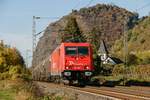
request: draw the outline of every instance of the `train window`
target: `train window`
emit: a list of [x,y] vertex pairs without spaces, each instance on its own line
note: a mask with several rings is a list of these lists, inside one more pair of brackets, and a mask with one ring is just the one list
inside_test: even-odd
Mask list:
[[78,47],[78,54],[81,55],[88,55],[88,47]]
[[66,55],[77,55],[77,48],[75,47],[66,47],[65,49]]

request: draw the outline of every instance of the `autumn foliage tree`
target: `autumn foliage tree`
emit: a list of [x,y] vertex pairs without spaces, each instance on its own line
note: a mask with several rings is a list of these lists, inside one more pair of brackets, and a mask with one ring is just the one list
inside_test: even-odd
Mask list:
[[24,74],[28,71],[27,70],[25,66],[23,58],[20,53],[16,48],[12,48],[6,45],[2,42],[0,44],[0,79],[3,79],[12,77],[13,75],[20,74]]

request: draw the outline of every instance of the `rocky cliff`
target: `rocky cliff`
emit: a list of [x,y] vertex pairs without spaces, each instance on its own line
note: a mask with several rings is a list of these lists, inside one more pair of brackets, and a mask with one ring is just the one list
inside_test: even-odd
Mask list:
[[[137,13],[133,13],[122,8],[118,7],[114,5],[97,4],[96,6],[91,7],[87,8],[83,8],[78,11],[76,10],[74,10],[69,14],[63,17],[59,20],[55,22],[50,24],[46,29],[45,33],[44,34],[40,39],[36,48],[36,50],[33,55],[33,58],[32,67],[43,66],[45,69],[47,66],[47,64],[46,64],[51,53],[60,43],[59,36],[60,35],[62,34],[67,22],[68,16],[72,16],[75,18],[78,25],[84,37],[87,37],[87,42],[90,42],[88,37],[89,37],[97,41],[97,49],[99,46],[101,38],[102,39],[103,39],[107,42],[107,46],[109,49],[113,45],[115,40],[120,38],[124,31],[124,28],[128,29],[132,28],[135,24],[136,20],[138,20],[138,15]],[[93,37],[93,33],[94,35],[96,37]]]

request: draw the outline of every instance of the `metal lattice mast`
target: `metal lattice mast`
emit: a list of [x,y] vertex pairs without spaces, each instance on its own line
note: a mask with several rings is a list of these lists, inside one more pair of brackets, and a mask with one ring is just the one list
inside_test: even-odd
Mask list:
[[37,34],[36,33],[36,19],[40,19],[42,17],[39,17],[33,16],[33,20],[32,33],[32,41],[33,39],[32,44],[33,42],[32,47],[32,51],[34,52],[36,48],[36,41],[37,43],[36,38]]
[[27,49],[26,52],[26,61],[25,59],[26,63],[26,67],[29,67],[29,58],[33,57],[28,54],[32,51],[29,49]]
[[35,50],[36,44],[36,38],[35,33],[36,35],[36,28],[35,30],[36,24],[35,20],[36,18],[37,17],[33,16],[33,20],[32,33],[32,52],[36,51]]

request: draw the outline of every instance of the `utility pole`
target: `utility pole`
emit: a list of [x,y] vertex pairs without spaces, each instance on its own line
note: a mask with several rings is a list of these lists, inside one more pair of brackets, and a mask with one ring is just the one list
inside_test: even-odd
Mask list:
[[35,29],[36,25],[35,27],[36,23],[35,20],[35,16],[33,16],[33,20],[32,33],[32,50],[34,53],[36,43],[36,39],[35,35],[36,31]]
[[126,74],[126,69],[128,65],[127,62],[128,64],[128,55],[127,57],[128,53],[128,33],[127,32],[129,19],[128,17],[126,20],[125,18],[124,25],[124,33],[123,34],[124,40],[123,44],[124,42],[124,51],[123,49],[124,55],[124,71],[123,80],[124,80],[123,84],[125,85],[126,80],[127,78],[127,74],[126,76],[127,72]]
[[30,48],[29,50],[28,48],[26,51],[26,67],[29,67],[29,58],[32,56],[29,56],[29,52],[31,52]]
[[33,16],[33,20],[32,25],[33,23],[32,30],[32,52],[34,52],[35,51],[37,42],[36,37],[41,34],[41,33],[45,31],[45,30],[42,31],[38,33],[36,33],[36,20],[41,19],[58,19],[60,17],[45,17]]
[[32,33],[32,41],[33,39],[32,44],[32,52],[34,52],[36,47],[36,19],[40,19],[40,17],[33,16],[33,20]]
[[124,26],[124,63],[125,67],[127,67],[127,63],[128,61],[127,57],[128,53],[128,39],[127,41],[128,37],[127,30],[128,25],[127,27],[128,23],[128,20],[129,22],[128,17],[126,21],[125,19]]

